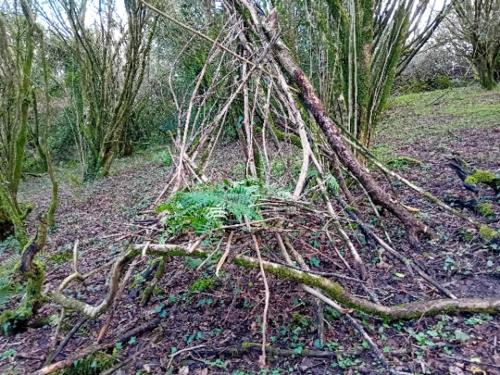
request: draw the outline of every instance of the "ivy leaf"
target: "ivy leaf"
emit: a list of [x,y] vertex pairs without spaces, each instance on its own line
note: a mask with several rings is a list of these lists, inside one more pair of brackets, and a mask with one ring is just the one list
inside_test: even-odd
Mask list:
[[320,340],[319,339],[315,339],[313,343],[313,346],[318,349],[322,349],[323,346]]
[[156,306],[155,305],[154,312],[159,314],[160,313],[164,310],[164,306],[166,306],[162,303],[160,304]]
[[299,355],[301,354],[303,350],[303,346],[301,345],[297,345],[293,350],[294,353]]
[[311,265],[311,266],[315,267],[319,267],[320,265],[320,260],[315,256],[314,256],[310,258],[309,262]]
[[0,361],[6,360],[8,358],[15,355],[16,354],[16,350],[14,349],[8,349],[6,350],[0,354]]

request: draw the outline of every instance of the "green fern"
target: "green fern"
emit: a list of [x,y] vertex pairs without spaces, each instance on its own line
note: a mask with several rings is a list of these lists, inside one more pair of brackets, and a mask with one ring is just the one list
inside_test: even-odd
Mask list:
[[256,204],[262,196],[261,189],[254,181],[246,180],[239,182],[225,182],[224,184],[200,186],[196,191],[179,192],[172,196],[169,200],[158,207],[156,212],[167,212],[165,223],[170,234],[177,234],[189,231],[193,231],[197,234],[209,233],[225,224],[236,221],[241,224],[245,218],[249,220],[257,220],[261,218]]

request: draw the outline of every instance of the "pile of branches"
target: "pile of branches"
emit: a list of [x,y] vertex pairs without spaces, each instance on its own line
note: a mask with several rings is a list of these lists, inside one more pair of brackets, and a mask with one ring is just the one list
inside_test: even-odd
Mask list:
[[[75,245],[74,270],[57,289],[48,291],[44,297],[61,306],[63,311],[76,310],[93,320],[110,309],[125,288],[135,263],[141,257],[178,257],[217,258],[216,275],[227,263],[259,270],[265,294],[265,307],[263,312],[261,365],[266,363],[267,315],[271,297],[268,280],[271,276],[295,282],[316,300],[320,317],[325,303],[347,318],[370,344],[378,358],[388,366],[380,351],[355,318],[356,312],[362,312],[384,320],[411,319],[443,313],[480,312],[500,313],[500,298],[459,298],[426,273],[422,266],[399,251],[384,224],[391,215],[406,229],[408,244],[417,250],[422,240],[433,235],[433,230],[414,215],[414,209],[406,205],[376,180],[359,156],[384,172],[388,178],[397,179],[419,195],[478,229],[485,226],[447,205],[434,196],[385,167],[373,158],[371,153],[345,132],[332,119],[308,78],[296,63],[281,38],[276,12],[264,17],[250,1],[224,2],[225,24],[218,36],[213,39],[173,19],[195,37],[204,39],[210,46],[205,63],[189,94],[180,99],[171,83],[172,94],[179,114],[178,131],[171,150],[175,165],[161,194],[154,204],[169,236],[165,244],[160,244],[157,236],[135,239],[114,262],[109,278],[109,291],[100,303],[92,305],[64,294],[65,289],[74,282],[86,280],[97,271],[82,275],[78,269],[78,251]],[[400,263],[442,297],[390,306],[382,303],[374,290],[356,239],[361,232],[372,252],[382,248],[389,258]],[[235,114],[241,114],[238,135],[245,159],[246,182],[215,184],[205,173],[214,153]],[[270,142],[279,148],[283,141],[290,141],[302,155],[300,172],[290,192],[286,194],[271,188],[271,161]],[[312,271],[306,262],[304,251],[294,243],[293,233],[321,233],[329,239],[329,251],[343,264],[345,273],[336,273],[331,270]],[[207,237],[219,239],[215,248],[205,246]],[[168,19],[173,17],[146,3],[151,10]],[[164,276],[159,271],[155,276],[154,284]],[[322,319],[318,319],[318,332],[322,335]],[[190,47],[188,42],[179,57]],[[375,217],[378,224],[370,224]]]

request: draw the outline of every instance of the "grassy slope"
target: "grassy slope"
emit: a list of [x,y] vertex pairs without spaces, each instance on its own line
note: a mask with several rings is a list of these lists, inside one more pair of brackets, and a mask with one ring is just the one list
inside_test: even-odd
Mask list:
[[456,152],[461,154],[460,145],[468,152],[467,137],[480,142],[481,135],[487,139],[485,151],[478,148],[471,151],[479,156],[477,159],[484,163],[494,164],[498,157],[500,121],[500,89],[488,92],[476,87],[459,88],[405,95],[393,98],[388,105],[388,109],[378,128],[376,144],[380,146],[383,155],[391,150],[401,152],[414,153],[414,147],[421,147],[428,151],[434,151],[436,146],[440,152],[444,154]]
[[[452,132],[473,129],[488,129],[500,125],[500,89],[485,91],[476,87],[465,87],[454,89],[440,90],[429,92],[405,95],[393,98],[389,102],[388,106],[389,110],[378,129],[378,134],[390,144],[408,143],[426,139],[430,136],[435,137],[447,137]],[[393,131],[397,127],[397,132]]]

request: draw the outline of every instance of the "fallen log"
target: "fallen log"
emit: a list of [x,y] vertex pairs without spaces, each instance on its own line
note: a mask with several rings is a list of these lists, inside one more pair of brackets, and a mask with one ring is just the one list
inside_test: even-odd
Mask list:
[[[366,300],[351,294],[339,283],[318,275],[266,260],[262,260],[263,267],[266,272],[279,278],[297,282],[311,287],[320,289],[332,299],[344,307],[354,309],[387,320],[403,320],[436,315],[444,313],[453,314],[468,312],[473,313],[490,313],[495,314],[500,313],[500,297],[492,298],[473,298],[437,299],[426,301],[416,301],[393,306],[388,306]],[[64,295],[60,291],[49,292],[48,298],[65,308],[79,311],[94,318],[106,310],[113,304],[121,275],[127,264],[135,257],[141,255],[145,244],[134,244],[118,260],[111,277],[110,288],[106,297],[100,304],[94,306]],[[150,244],[148,248],[148,254],[156,256],[206,258],[211,253],[186,245],[164,244]],[[246,268],[259,269],[260,264],[258,259],[243,255],[235,255],[231,261],[232,264]]]

